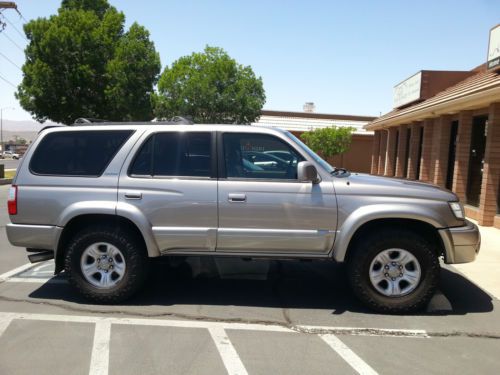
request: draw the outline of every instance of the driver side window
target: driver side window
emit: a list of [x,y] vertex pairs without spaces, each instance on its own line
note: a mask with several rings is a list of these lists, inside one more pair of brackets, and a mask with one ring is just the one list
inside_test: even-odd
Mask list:
[[264,134],[240,133],[225,133],[223,136],[224,148],[224,158],[227,178],[269,179],[275,179],[292,180],[297,179],[297,166],[298,162],[303,161],[303,157],[283,141],[276,137]]

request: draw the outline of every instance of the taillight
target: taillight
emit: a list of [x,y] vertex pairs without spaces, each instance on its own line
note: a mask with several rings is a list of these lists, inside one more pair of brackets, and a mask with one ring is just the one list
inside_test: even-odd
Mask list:
[[9,215],[16,215],[17,213],[17,196],[18,188],[16,185],[12,185],[9,189],[8,196],[8,211]]

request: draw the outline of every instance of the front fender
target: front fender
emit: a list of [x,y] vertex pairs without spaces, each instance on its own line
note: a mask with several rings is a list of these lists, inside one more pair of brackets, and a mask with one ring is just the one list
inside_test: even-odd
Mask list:
[[337,233],[333,249],[333,259],[338,262],[343,262],[351,239],[359,228],[368,222],[380,219],[408,219],[421,221],[429,224],[436,228],[441,228],[446,227],[446,223],[442,220],[436,212],[426,207],[417,206],[412,204],[406,204],[398,203],[396,204],[375,204],[363,206],[353,211],[342,224]]

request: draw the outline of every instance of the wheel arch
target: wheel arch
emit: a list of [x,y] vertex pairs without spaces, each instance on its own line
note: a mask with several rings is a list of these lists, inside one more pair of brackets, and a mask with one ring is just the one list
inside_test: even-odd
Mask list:
[[83,214],[71,218],[64,227],[59,238],[55,254],[55,274],[61,272],[64,266],[64,259],[67,247],[73,236],[87,226],[98,226],[100,225],[123,229],[128,233],[136,236],[141,241],[150,257],[159,255],[158,249],[155,243],[153,247],[146,239],[144,235],[136,224],[128,218],[122,216],[110,214]]
[[361,224],[353,230],[348,239],[344,238],[341,244],[338,244],[337,248],[334,247],[334,251],[333,256],[336,261],[341,262],[348,261],[352,250],[362,238],[370,233],[385,230],[383,229],[404,228],[420,235],[424,238],[434,247],[437,256],[446,255],[445,246],[437,228],[432,224],[427,221],[416,219],[404,218],[381,218],[369,220]]

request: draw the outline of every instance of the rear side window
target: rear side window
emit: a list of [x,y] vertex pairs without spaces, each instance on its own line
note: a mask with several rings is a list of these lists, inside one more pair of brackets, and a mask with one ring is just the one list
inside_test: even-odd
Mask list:
[[134,176],[175,176],[198,177],[210,177],[211,173],[211,133],[205,132],[166,132],[164,133],[157,133],[153,135],[143,144],[129,170],[129,174]]
[[34,153],[30,163],[30,169],[32,173],[43,175],[70,176],[86,176],[97,177],[101,175],[121,147],[134,131],[128,130],[111,130],[109,131],[76,131],[51,133],[44,137],[38,146]]

